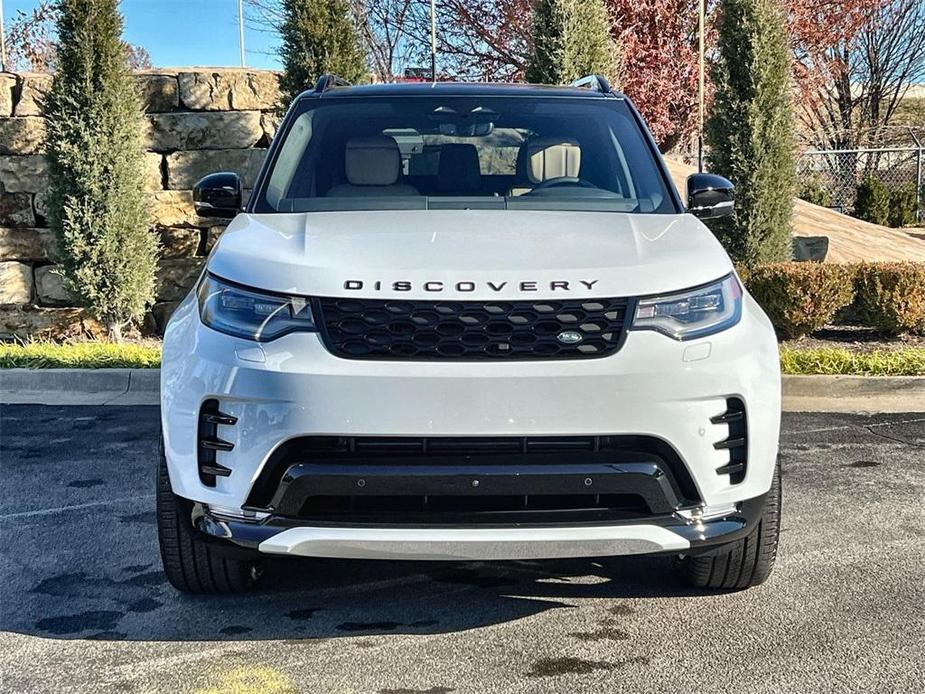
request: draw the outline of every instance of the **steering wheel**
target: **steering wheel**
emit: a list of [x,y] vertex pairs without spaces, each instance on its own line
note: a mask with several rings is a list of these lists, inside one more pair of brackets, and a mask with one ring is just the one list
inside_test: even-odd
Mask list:
[[575,186],[587,188],[598,188],[593,183],[581,178],[569,176],[562,176],[548,179],[535,186],[530,192],[533,192],[561,186]]

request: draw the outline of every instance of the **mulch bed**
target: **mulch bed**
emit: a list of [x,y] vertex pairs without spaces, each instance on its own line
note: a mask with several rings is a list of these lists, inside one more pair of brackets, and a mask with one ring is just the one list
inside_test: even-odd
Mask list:
[[925,336],[919,335],[891,336],[870,328],[851,326],[829,326],[805,338],[798,340],[788,340],[781,343],[791,348],[805,349],[816,348],[838,348],[847,349],[854,352],[867,352],[893,350],[911,348],[925,348]]

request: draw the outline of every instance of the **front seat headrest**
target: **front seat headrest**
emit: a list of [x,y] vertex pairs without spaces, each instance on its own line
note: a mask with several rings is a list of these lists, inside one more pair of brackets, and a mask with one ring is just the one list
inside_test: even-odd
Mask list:
[[535,185],[551,179],[563,177],[578,177],[581,163],[581,150],[577,141],[565,138],[537,138],[527,142],[524,146],[526,150],[525,155],[526,172],[528,180]]
[[399,147],[394,138],[384,135],[351,138],[346,144],[345,153],[345,174],[349,184],[357,186],[389,186],[395,184],[398,180],[401,168],[401,155]]
[[481,175],[479,158],[476,146],[472,144],[460,143],[446,143],[441,146],[438,163],[437,188],[443,192],[453,192],[464,195],[477,193],[481,188]]

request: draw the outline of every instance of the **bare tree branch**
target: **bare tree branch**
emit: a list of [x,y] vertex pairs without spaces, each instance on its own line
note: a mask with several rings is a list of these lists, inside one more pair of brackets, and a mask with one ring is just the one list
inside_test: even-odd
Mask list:
[[889,127],[909,86],[925,79],[925,4],[920,0],[818,0],[808,3],[803,0],[791,0],[790,16],[795,62],[795,75],[801,94],[798,104],[798,114],[809,136],[809,145],[817,148],[850,149],[877,141]]

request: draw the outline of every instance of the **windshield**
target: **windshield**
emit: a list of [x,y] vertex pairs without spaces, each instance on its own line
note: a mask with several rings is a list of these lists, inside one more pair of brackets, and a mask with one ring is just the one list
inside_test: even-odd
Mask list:
[[674,213],[678,211],[654,155],[626,101],[616,98],[424,96],[348,98],[305,98],[288,117],[284,134],[252,207],[253,212],[285,212],[394,209],[520,209],[609,211],[643,213]]

